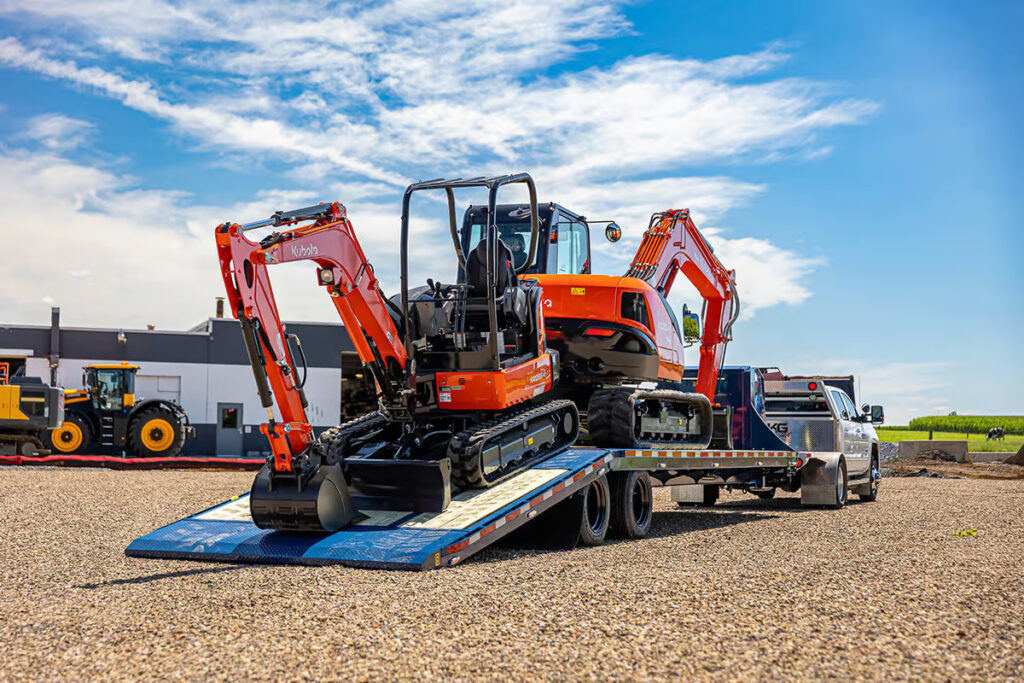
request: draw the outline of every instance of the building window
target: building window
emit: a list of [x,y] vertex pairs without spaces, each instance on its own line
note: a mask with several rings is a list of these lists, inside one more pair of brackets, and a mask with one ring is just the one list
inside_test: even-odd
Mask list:
[[230,429],[235,429],[239,428],[239,420],[238,409],[233,407],[222,407],[221,411],[220,422],[221,428]]

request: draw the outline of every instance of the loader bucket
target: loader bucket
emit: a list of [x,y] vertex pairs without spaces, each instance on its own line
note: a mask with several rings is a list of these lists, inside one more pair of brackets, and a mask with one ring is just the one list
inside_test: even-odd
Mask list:
[[451,462],[447,457],[437,461],[417,460],[350,459],[346,461],[350,492],[355,506],[363,510],[411,510],[415,512],[443,512],[451,501],[451,487],[450,482]]
[[252,486],[249,502],[251,518],[258,527],[266,529],[321,532],[334,532],[349,524],[357,514],[350,497],[340,465],[322,465],[306,484],[300,486],[294,478],[273,478],[269,466],[264,465],[257,474]]

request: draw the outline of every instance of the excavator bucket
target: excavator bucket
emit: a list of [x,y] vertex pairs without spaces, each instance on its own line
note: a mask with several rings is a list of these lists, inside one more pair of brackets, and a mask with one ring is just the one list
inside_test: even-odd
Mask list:
[[264,465],[257,474],[252,486],[249,500],[251,517],[256,525],[265,529],[300,531],[333,532],[349,524],[357,514],[352,502],[341,468],[337,465],[322,465],[308,481],[302,484],[298,478],[273,477],[269,465]]
[[437,461],[415,460],[395,460],[353,459],[346,462],[349,479],[349,486],[353,501],[358,509],[407,510],[418,512],[443,512],[451,502],[451,462],[447,457]]

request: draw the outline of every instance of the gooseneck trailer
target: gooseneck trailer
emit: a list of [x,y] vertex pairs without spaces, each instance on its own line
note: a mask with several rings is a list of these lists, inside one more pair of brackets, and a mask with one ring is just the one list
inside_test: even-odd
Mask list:
[[850,490],[864,497],[878,486],[871,474],[855,477],[849,475],[847,455],[841,451],[808,451],[791,448],[770,425],[764,407],[773,403],[772,383],[765,383],[756,367],[725,368],[719,381],[720,398],[732,397],[728,432],[733,448],[694,450],[674,448],[633,450],[572,447],[529,466],[494,487],[459,492],[443,512],[416,512],[412,510],[362,510],[357,521],[331,534],[260,529],[252,521],[247,493],[150,533],[132,542],[126,550],[128,556],[238,562],[310,564],[341,564],[351,566],[417,570],[455,566],[504,537],[517,533],[523,545],[567,549],[579,545],[598,545],[608,537],[640,539],[647,535],[653,517],[653,486],[669,486],[679,505],[713,505],[721,488],[738,489],[763,497],[777,489],[800,493],[802,504],[839,508],[845,504]]

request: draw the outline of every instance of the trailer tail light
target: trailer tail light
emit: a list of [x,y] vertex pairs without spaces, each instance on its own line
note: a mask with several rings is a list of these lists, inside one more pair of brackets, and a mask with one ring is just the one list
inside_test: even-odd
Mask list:
[[817,390],[817,383],[815,382],[810,382],[808,385],[808,390],[813,391]]
[[611,336],[615,334],[615,330],[600,328],[591,327],[586,329],[583,334],[587,336],[592,336],[607,337]]

